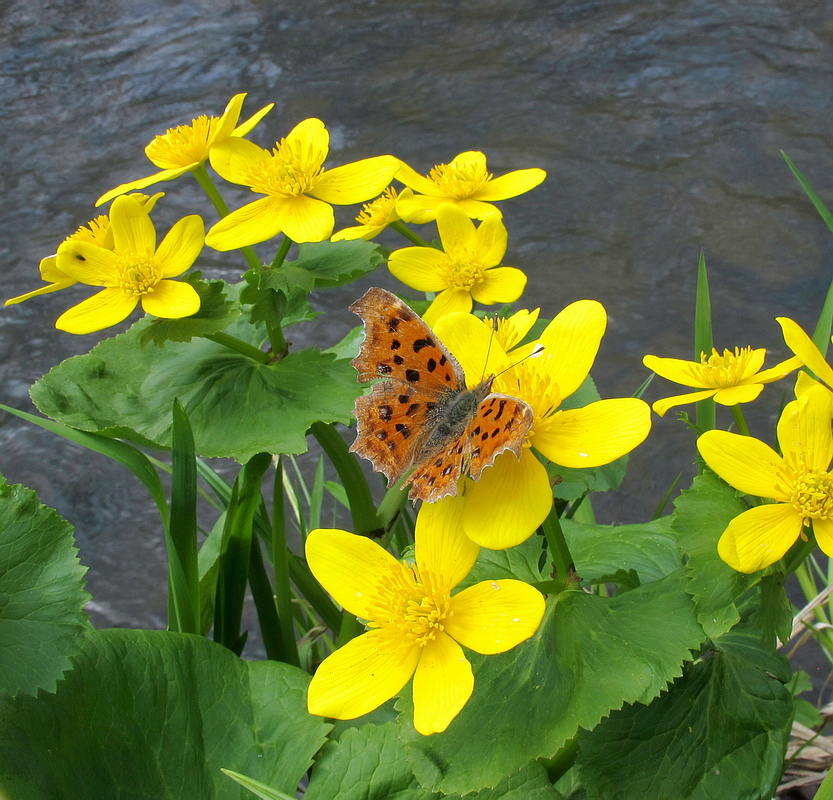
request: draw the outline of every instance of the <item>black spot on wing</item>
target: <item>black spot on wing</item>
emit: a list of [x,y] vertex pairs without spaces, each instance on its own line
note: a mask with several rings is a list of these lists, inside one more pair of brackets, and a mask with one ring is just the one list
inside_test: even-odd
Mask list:
[[420,374],[418,370],[412,369],[406,369],[405,374],[406,380],[412,383],[418,383],[420,379]]

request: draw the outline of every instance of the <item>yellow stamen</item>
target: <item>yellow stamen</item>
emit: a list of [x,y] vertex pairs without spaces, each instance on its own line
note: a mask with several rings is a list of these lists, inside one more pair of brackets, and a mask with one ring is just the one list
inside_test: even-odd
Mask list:
[[314,150],[309,143],[297,140],[281,139],[273,150],[273,156],[267,161],[262,161],[251,168],[246,181],[256,193],[282,197],[291,197],[303,195],[314,186],[316,178],[323,172],[322,164],[325,154]]
[[833,516],[833,475],[821,472],[807,472],[796,479],[792,487],[791,502],[795,509],[806,518],[827,520]]
[[449,253],[444,264],[446,285],[450,288],[471,291],[474,287],[483,282],[485,269],[483,265],[471,259],[464,254],[453,254]]
[[393,187],[388,187],[382,195],[374,200],[363,205],[363,208],[356,218],[356,221],[363,225],[370,227],[377,227],[386,225],[392,218],[398,196],[396,189]]
[[432,168],[428,177],[440,187],[445,195],[457,199],[464,199],[470,197],[492,179],[492,174],[488,173],[484,161],[453,161],[449,164],[440,164]]
[[207,160],[209,147],[213,142],[216,131],[220,123],[220,118],[203,115],[191,121],[192,125],[182,125],[169,129],[165,133],[154,138],[145,150],[147,156],[154,164],[171,168],[182,167]]
[[722,355],[713,347],[711,355],[707,356],[705,352],[701,353],[700,373],[704,382],[716,388],[726,388],[736,386],[743,379],[753,352],[751,347],[739,348],[736,347],[733,352],[725,348]]
[[161,275],[157,265],[151,258],[135,255],[127,255],[119,258],[115,266],[115,274],[113,283],[108,288],[117,288],[126,294],[133,295],[140,295],[152,292],[161,279]]

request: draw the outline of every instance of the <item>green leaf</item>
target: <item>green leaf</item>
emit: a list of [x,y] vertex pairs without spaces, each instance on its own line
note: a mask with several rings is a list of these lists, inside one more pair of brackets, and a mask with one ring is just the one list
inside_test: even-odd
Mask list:
[[694,479],[691,489],[683,491],[675,503],[672,527],[678,534],[677,543],[683,553],[688,556],[686,569],[688,576],[687,590],[694,598],[697,618],[710,638],[715,638],[733,627],[741,617],[736,602],[746,590],[760,580],[761,573],[746,575],[736,571],[720,559],[717,550],[718,540],[730,521],[746,509],[746,505],[737,497],[736,492],[712,472],[707,471]]
[[778,641],[785,643],[790,639],[792,628],[793,613],[791,604],[786,592],[784,584],[784,578],[782,574],[770,574],[763,577],[759,584],[759,605],[749,617],[749,624],[759,630],[765,646],[774,651],[778,646]]
[[412,727],[412,702],[409,691],[396,704],[402,712],[400,738],[409,745],[408,756],[419,782],[434,791],[463,794],[497,784],[503,778],[536,758],[550,758],[582,727],[593,728],[604,715],[628,702],[648,702],[682,672],[681,664],[703,640],[702,629],[696,624],[691,601],[685,590],[682,571],[610,599],[577,591],[565,591],[548,609],[537,635],[504,654],[471,657],[476,683],[471,699],[445,732],[422,738]]
[[542,537],[535,535],[519,545],[505,550],[492,550],[481,548],[476,563],[468,575],[457,587],[458,591],[482,581],[506,579],[518,579],[532,584],[545,580],[546,576],[542,575],[538,567],[544,543]]
[[69,657],[77,648],[84,632],[91,627],[83,609],[90,596],[84,589],[85,568],[78,561],[72,526],[59,517],[56,512],[40,504],[34,492],[20,485],[9,486],[0,475],[0,691],[13,695],[20,693],[36,694],[39,689],[54,692],[56,682],[71,666]]
[[313,274],[316,288],[334,287],[352,282],[372,271],[383,262],[383,257],[375,244],[361,240],[305,243],[299,245],[298,258],[293,262],[286,262],[296,269],[303,269]]
[[671,689],[649,705],[636,704],[615,712],[592,731],[579,733],[579,769],[590,796],[616,800],[640,800],[664,797],[680,800],[710,800],[714,798],[772,798],[780,778],[792,714],[792,697],[784,684],[790,677],[790,668],[783,656],[765,651],[755,634],[733,633],[715,641],[716,650],[710,658],[695,663]]
[[[227,456],[244,462],[257,452],[300,453],[307,451],[306,430],[314,421],[348,423],[360,388],[351,365],[313,348],[292,352],[280,362],[266,365],[207,340],[196,340],[188,344],[170,343],[163,349],[138,347],[136,339],[148,323],[142,320],[125,333],[102,342],[88,354],[71,358],[54,368],[31,388],[31,396],[43,413],[69,426],[135,440],[146,445],[167,447],[170,443],[170,407],[175,396],[180,400],[189,418],[200,456]],[[250,326],[235,322],[230,331],[254,344],[259,334]]]
[[241,314],[236,302],[227,296],[226,291],[227,284],[222,280],[202,281],[200,272],[192,272],[184,276],[181,280],[192,285],[200,296],[200,309],[192,316],[180,319],[151,319],[149,325],[143,329],[138,339],[140,345],[145,346],[151,342],[158,347],[163,347],[166,341],[189,342],[192,338],[216,333],[222,330]]
[[243,662],[226,649],[192,634],[114,629],[89,634],[75,662],[75,668],[52,695],[0,702],[0,789],[6,796],[40,800],[58,797],[68,800],[99,798],[244,798],[245,793],[220,772],[223,767],[252,777],[292,796],[331,726],[307,713],[305,695],[309,677],[297,668],[274,662]]
[[548,476],[553,484],[553,497],[570,502],[577,499],[587,492],[604,492],[618,487],[624,478],[629,458],[627,454],[609,464],[594,468],[577,469],[563,467],[548,461],[546,465]]
[[[695,309],[694,360],[699,364],[702,352],[711,355],[713,347],[712,321],[709,288],[704,253],[701,251],[698,267],[697,289]],[[696,418],[698,427],[701,431],[712,430],[715,426],[715,404],[711,397],[696,403]]]
[[273,789],[262,783],[246,776],[223,768],[221,771],[242,786],[248,789],[254,794],[264,800],[295,800],[295,794],[291,796],[277,790]]

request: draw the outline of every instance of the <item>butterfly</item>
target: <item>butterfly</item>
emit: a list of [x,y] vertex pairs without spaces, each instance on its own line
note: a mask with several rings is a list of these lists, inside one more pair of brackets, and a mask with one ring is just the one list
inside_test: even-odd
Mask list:
[[523,400],[491,391],[493,375],[469,390],[462,367],[427,325],[412,309],[390,292],[373,287],[348,308],[363,320],[365,337],[358,356],[352,361],[361,383],[380,378],[369,393],[356,400],[357,437],[350,450],[371,461],[375,469],[385,474],[390,485],[398,481],[411,469],[409,498],[434,502],[448,495],[456,496],[459,477],[467,470],[475,481],[498,454],[508,449],[520,457],[524,441],[533,419],[533,411]]

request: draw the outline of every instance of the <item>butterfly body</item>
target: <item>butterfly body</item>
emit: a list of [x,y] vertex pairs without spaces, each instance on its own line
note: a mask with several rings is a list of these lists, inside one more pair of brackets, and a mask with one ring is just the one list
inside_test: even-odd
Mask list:
[[359,354],[352,362],[359,372],[359,381],[378,379],[369,393],[356,400],[357,436],[351,450],[366,458],[394,484],[412,468],[410,497],[434,502],[447,495],[456,495],[459,476],[467,469],[475,480],[500,452],[509,449],[519,456],[532,420],[532,410],[520,399],[491,392],[493,376],[468,389],[462,367],[416,313],[390,292],[373,287],[349,308],[363,320],[366,335]]

